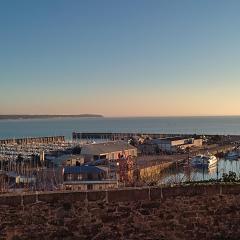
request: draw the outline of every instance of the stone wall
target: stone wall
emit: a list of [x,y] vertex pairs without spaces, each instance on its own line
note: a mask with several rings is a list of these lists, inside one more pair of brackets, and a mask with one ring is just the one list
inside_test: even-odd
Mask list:
[[168,239],[214,239],[218,240],[225,239],[240,239],[240,230],[239,226],[240,220],[240,185],[212,185],[210,186],[196,186],[165,188],[150,188],[113,190],[109,191],[75,192],[60,192],[37,194],[15,195],[0,196],[0,239],[97,239]]
[[162,171],[168,168],[175,163],[171,162],[163,162],[153,166],[148,166],[140,168],[139,171],[140,179],[147,182],[156,180],[157,181],[161,172]]

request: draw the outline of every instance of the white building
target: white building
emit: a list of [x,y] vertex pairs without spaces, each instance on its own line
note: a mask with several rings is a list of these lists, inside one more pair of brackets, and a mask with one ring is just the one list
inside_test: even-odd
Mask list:
[[185,149],[188,147],[201,147],[203,142],[202,139],[187,138],[179,137],[168,137],[170,138],[165,138],[153,139],[152,142],[158,146],[160,150],[167,152],[175,152],[179,149]]

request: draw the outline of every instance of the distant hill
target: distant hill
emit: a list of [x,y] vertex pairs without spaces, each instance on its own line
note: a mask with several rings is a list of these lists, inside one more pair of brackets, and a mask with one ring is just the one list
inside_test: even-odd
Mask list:
[[0,120],[4,120],[23,119],[40,119],[57,118],[102,118],[103,116],[104,115],[94,114],[80,114],[78,115],[0,115]]

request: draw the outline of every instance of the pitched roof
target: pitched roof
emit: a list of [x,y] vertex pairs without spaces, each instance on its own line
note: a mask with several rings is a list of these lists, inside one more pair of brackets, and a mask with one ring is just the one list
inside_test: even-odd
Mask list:
[[94,173],[98,174],[103,172],[105,171],[97,167],[93,166],[89,166],[83,165],[85,166],[74,166],[64,167],[63,171],[65,171],[63,172],[67,174],[71,174],[88,173]]
[[122,141],[110,141],[112,142],[108,142],[92,144],[85,145],[82,147],[81,154],[99,155],[100,154],[114,152],[127,150],[132,149],[136,149],[135,147],[131,145],[126,142]]

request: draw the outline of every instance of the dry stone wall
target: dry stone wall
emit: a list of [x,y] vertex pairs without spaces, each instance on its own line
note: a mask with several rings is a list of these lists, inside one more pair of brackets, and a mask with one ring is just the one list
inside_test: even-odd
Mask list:
[[230,239],[228,240],[240,239],[240,230],[239,226],[240,220],[240,185],[215,185],[211,186],[196,186],[165,188],[153,188],[131,189],[91,192],[62,192],[38,194],[16,195],[8,195],[0,197],[0,239],[87,239],[93,239],[97,240],[104,239],[156,239],[154,240],[163,239],[171,240],[178,239],[213,239],[217,240]]

